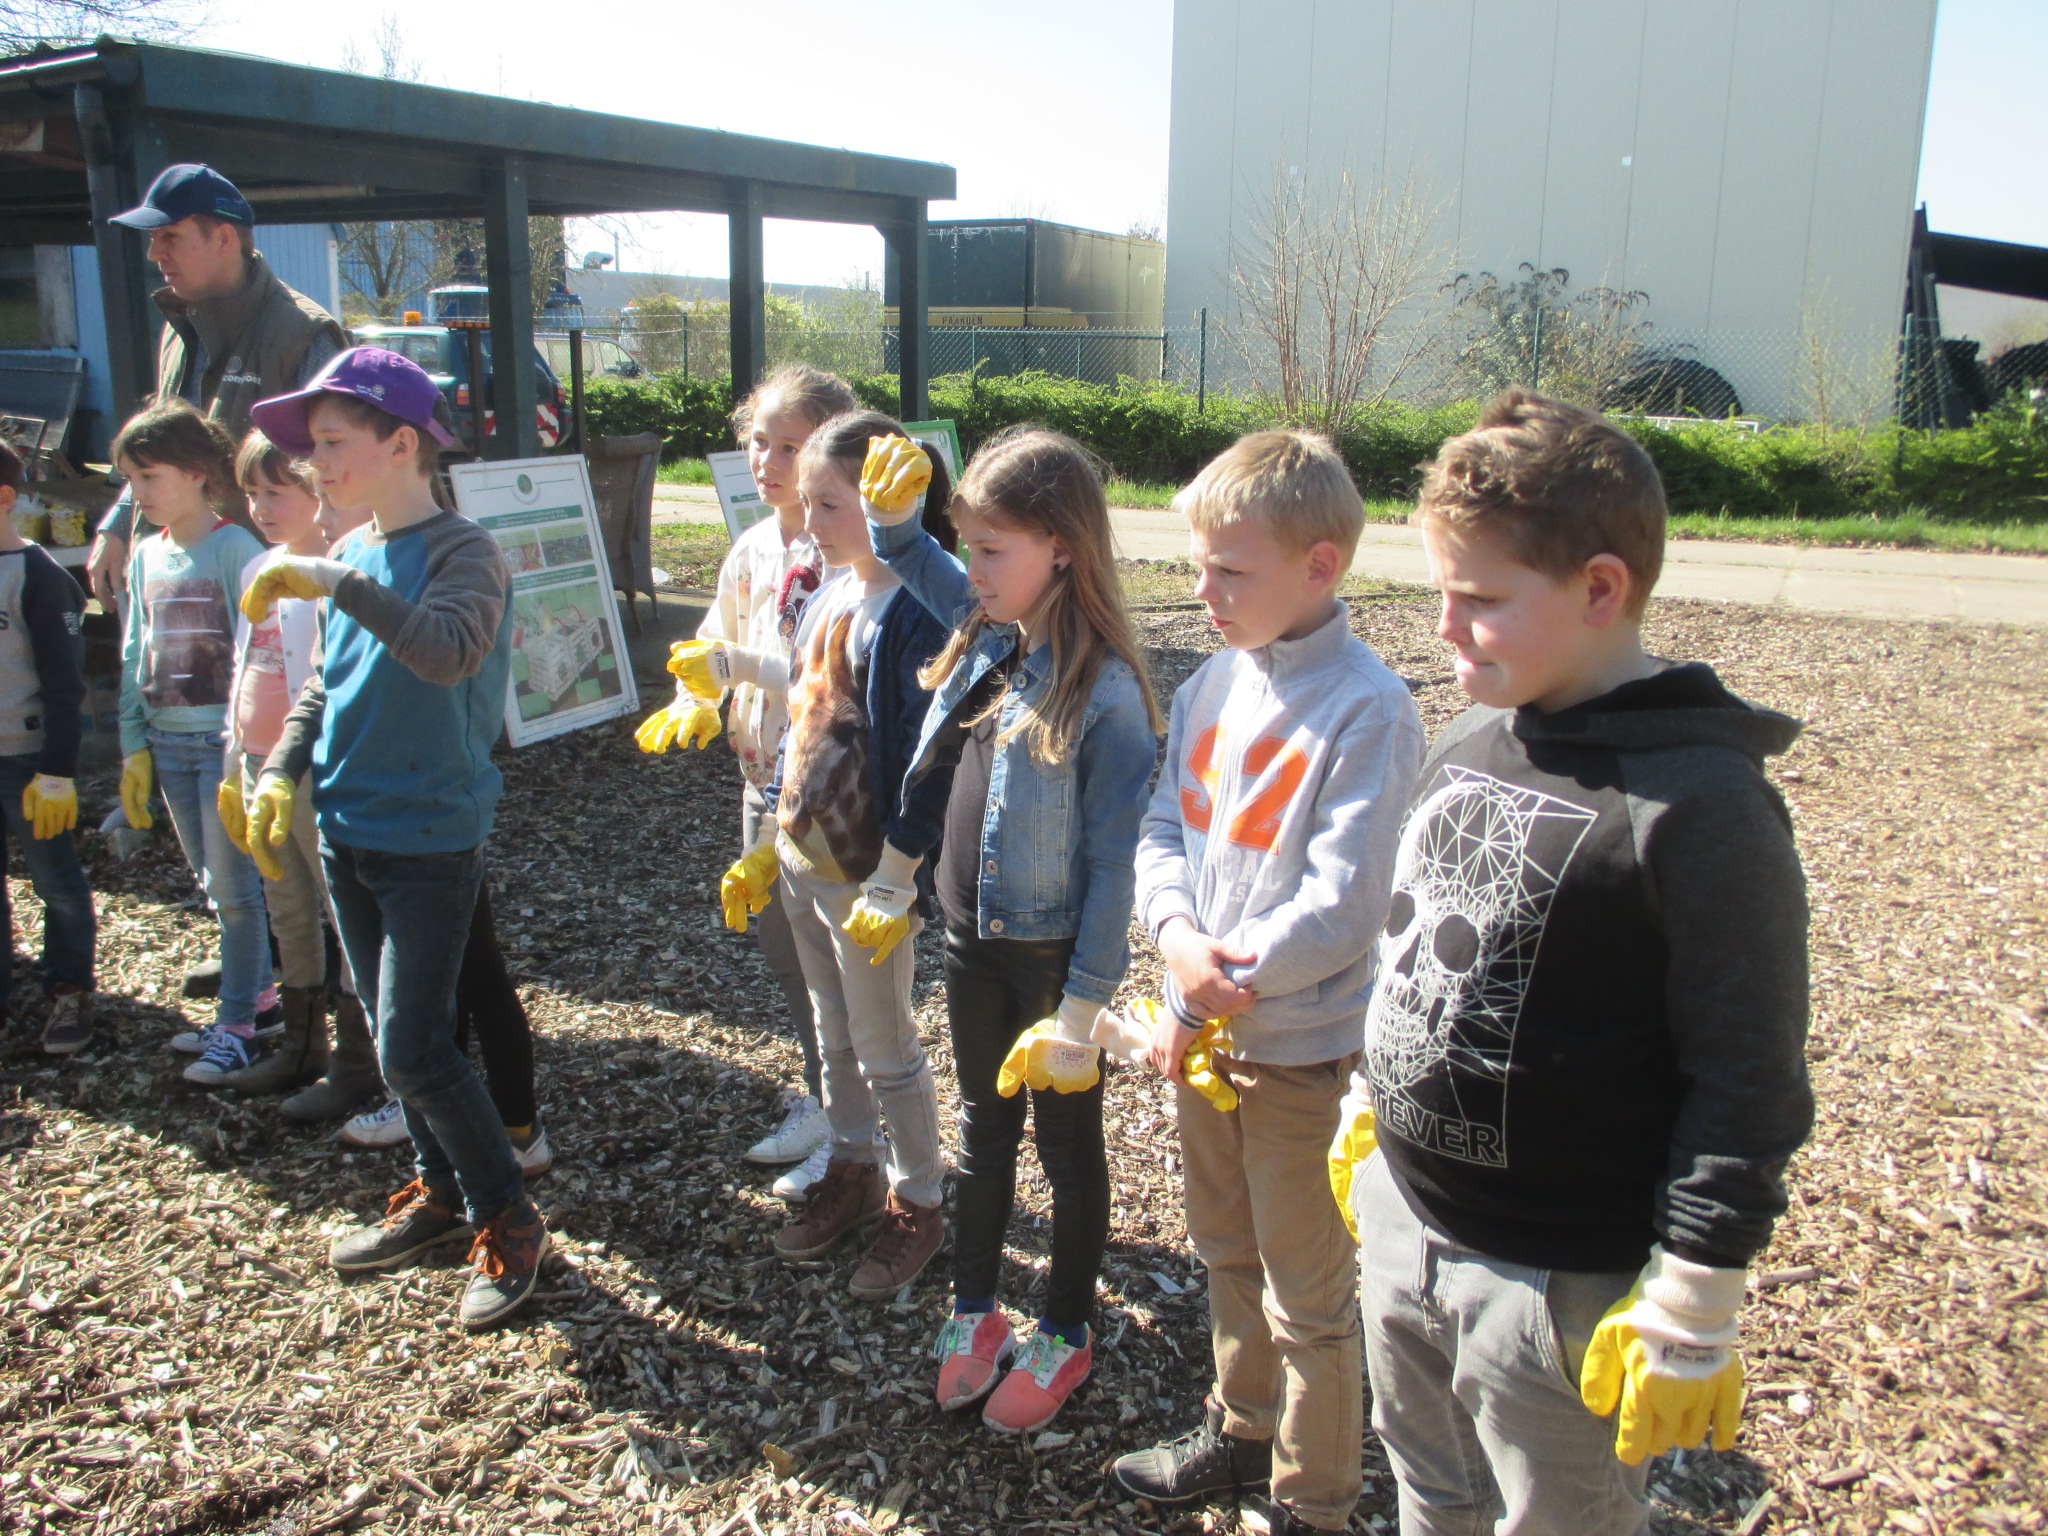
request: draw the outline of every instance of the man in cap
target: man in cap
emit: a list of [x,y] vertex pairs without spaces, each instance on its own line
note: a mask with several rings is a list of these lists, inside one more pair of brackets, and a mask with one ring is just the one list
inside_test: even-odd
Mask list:
[[[166,284],[153,298],[167,322],[160,342],[155,399],[183,398],[221,422],[237,439],[247,432],[252,403],[301,388],[349,343],[345,329],[317,303],[280,281],[254,246],[253,210],[232,182],[204,164],[175,164],[153,181],[141,205],[111,220],[148,234],[147,258],[158,266]],[[93,591],[109,611],[124,588],[132,515],[125,494],[103,522],[88,565]]]

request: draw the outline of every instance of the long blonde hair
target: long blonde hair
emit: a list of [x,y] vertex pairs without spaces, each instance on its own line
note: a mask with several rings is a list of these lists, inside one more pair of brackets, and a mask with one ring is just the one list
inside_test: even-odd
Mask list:
[[[1039,625],[1051,648],[1051,677],[1041,697],[1023,707],[1018,720],[998,735],[998,746],[1026,734],[1033,757],[1047,766],[1061,764],[1078,744],[1085,711],[1105,655],[1116,654],[1135,672],[1154,735],[1165,729],[1116,575],[1105,492],[1088,452],[1070,437],[1042,428],[1012,427],[984,444],[971,461],[953,498],[956,516],[963,508],[996,527],[1059,540],[1070,559],[1055,572]],[[918,675],[926,689],[937,688],[958,666],[989,621],[978,612],[953,633],[945,648]],[[1000,693],[978,720],[1000,711],[1004,697]]]

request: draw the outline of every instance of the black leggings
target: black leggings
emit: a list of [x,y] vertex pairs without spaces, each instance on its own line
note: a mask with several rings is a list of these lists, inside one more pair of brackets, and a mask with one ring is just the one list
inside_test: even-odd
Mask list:
[[528,1126],[536,1121],[533,1042],[530,1020],[512,980],[496,935],[486,880],[480,884],[456,991],[456,1045],[466,1054],[473,1029],[476,1036],[488,1089],[505,1126]]
[[1031,1025],[1058,1012],[1074,940],[1026,941],[981,938],[948,925],[943,969],[960,1104],[959,1159],[956,1186],[954,1285],[960,1297],[992,1296],[998,1292],[1003,1246],[1014,1202],[1016,1161],[1025,1128],[1027,1096],[1037,1153],[1053,1194],[1052,1248],[1044,1316],[1056,1328],[1091,1322],[1109,1225],[1110,1193],[1102,1119],[1103,1084],[1075,1094],[1023,1090],[1010,1099],[996,1092],[998,1069],[1019,1036]]

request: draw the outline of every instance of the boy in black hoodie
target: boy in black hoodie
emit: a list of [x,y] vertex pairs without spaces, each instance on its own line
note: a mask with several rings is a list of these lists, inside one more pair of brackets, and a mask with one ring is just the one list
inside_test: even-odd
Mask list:
[[1736,699],[1704,664],[1670,664],[1641,650],[1640,617],[1661,565],[1666,500],[1641,447],[1597,415],[1517,389],[1499,399],[1429,467],[1417,514],[1469,709],[1433,745],[1404,826],[1361,1065],[1331,1154],[1332,1188],[1363,1240],[1363,1309],[1374,1420],[1398,1479],[1402,1536],[1458,1532],[1622,1536],[1648,1530],[1647,1459],[1675,1446],[1733,1445],[1743,1387],[1734,1341],[1746,1270],[1784,1208],[1783,1171],[1809,1129],[1805,886],[1785,808],[1760,769],[1797,736],[1796,722]]

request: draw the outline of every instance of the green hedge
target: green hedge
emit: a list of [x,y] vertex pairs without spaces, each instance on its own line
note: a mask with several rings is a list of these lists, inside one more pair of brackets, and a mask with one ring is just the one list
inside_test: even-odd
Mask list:
[[[1662,472],[1674,510],[1735,516],[1820,518],[1920,510],[1937,519],[2048,522],[2048,431],[2023,407],[2007,405],[1964,429],[1927,433],[1888,426],[1861,433],[1788,425],[1753,433],[1714,423],[1674,428],[1628,423]],[[1039,374],[997,378],[948,375],[930,386],[930,415],[955,420],[967,454],[1006,425],[1029,421],[1069,433],[1101,455],[1111,472],[1132,481],[1182,483],[1237,436],[1275,420],[1269,408],[1233,397],[1213,394],[1202,412],[1192,394],[1166,384],[1095,385]],[[672,373],[641,381],[593,380],[586,400],[594,432],[662,432],[669,456],[697,455],[731,446],[729,386]],[[1365,495],[1390,499],[1414,494],[1422,466],[1445,438],[1472,425],[1478,406],[1465,402],[1429,410],[1389,404],[1366,411],[1339,444]],[[895,410],[896,380],[878,377],[853,380],[857,394],[876,409]]]

